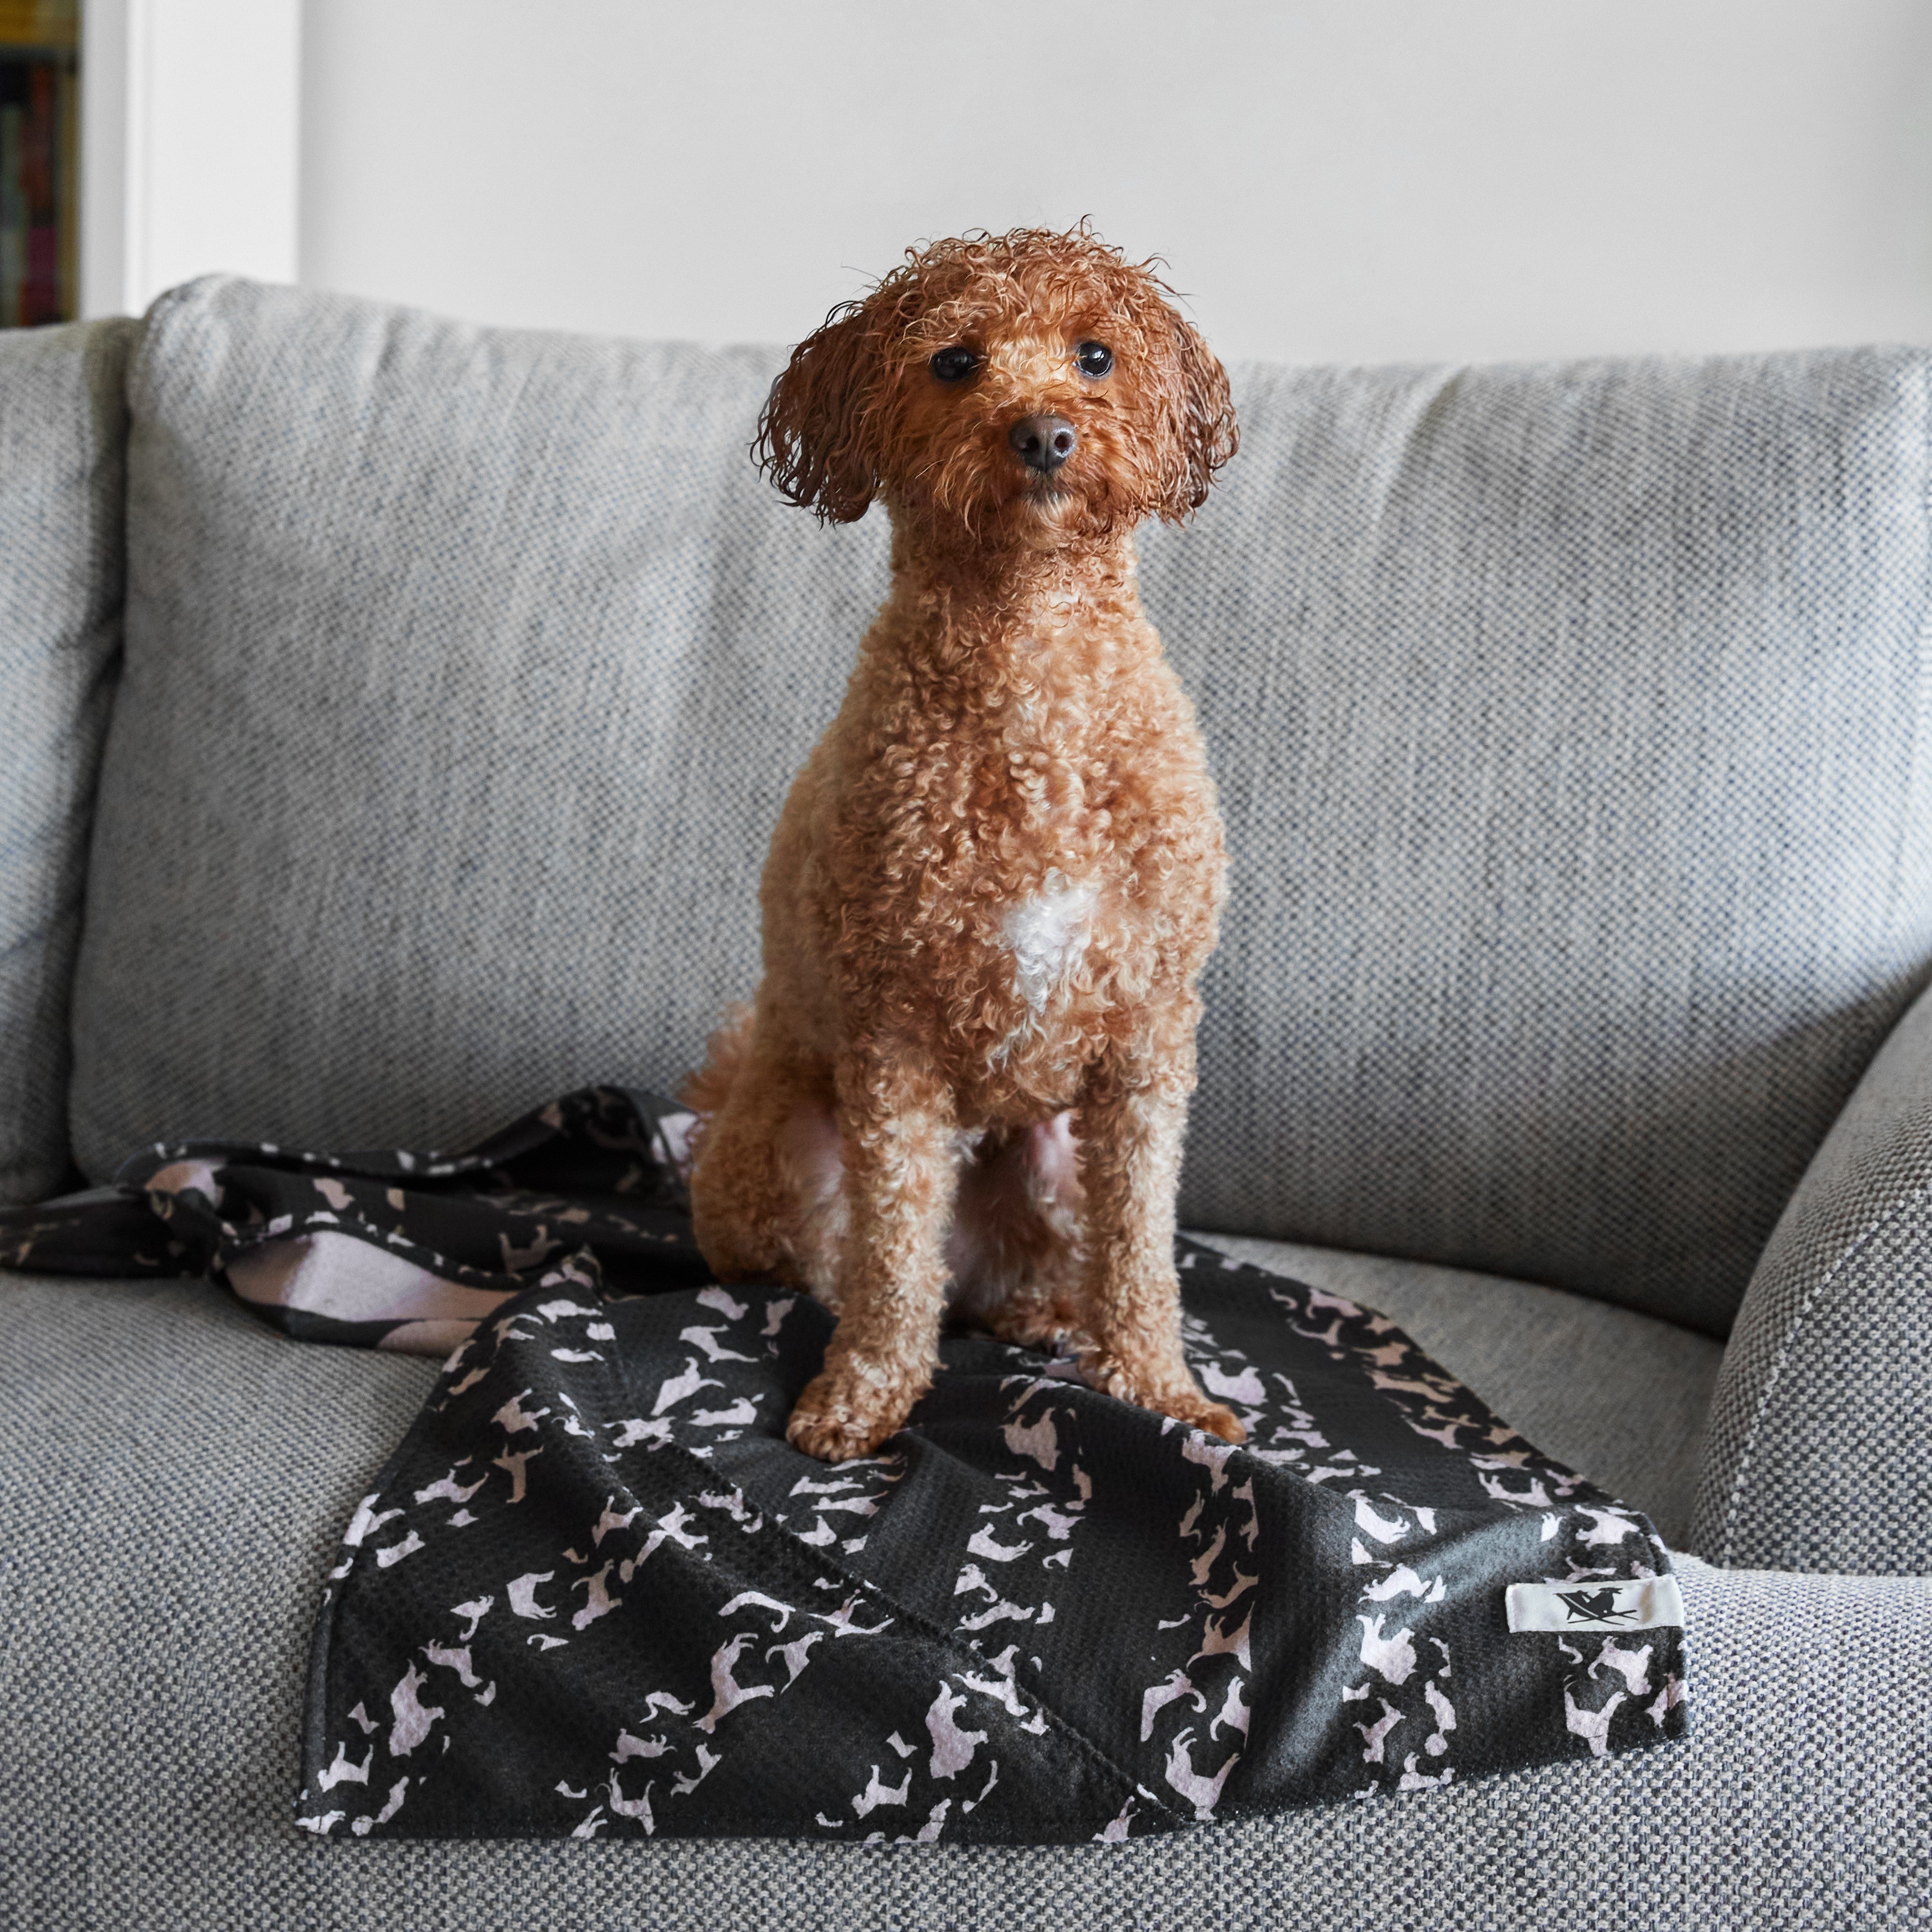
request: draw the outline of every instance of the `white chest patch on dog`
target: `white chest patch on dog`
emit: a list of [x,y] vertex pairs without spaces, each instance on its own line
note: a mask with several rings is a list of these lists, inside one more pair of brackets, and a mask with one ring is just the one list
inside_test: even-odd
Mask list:
[[1014,955],[1015,987],[1036,1015],[1042,1012],[1054,989],[1077,968],[1089,944],[1092,913],[1097,892],[1093,884],[1073,884],[1056,869],[1047,873],[1042,892],[1007,909],[1002,923],[1002,939]]

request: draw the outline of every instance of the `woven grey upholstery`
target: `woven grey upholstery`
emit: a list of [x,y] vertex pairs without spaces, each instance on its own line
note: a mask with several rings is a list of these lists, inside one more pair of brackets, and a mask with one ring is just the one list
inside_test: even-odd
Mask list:
[[1241,452],[1192,532],[1146,538],[1146,593],[1206,726],[1230,827],[1234,886],[1220,950],[1208,969],[1202,1090],[1192,1120],[1184,1216],[1198,1224],[1460,1264],[1592,1293],[1723,1335],[1782,1205],[1870,1054],[1932,966],[1932,699],[1927,353],[1901,350],[1460,369],[1244,371]]
[[120,634],[124,424],[122,382],[134,325],[117,322],[0,333],[0,715],[5,720],[0,759],[0,1202],[32,1201],[52,1190],[70,1166],[66,1103],[69,998],[99,752],[106,724]]
[[446,1144],[482,1135],[560,1091],[598,1079],[674,1087],[724,1005],[756,983],[756,884],[779,802],[836,698],[883,586],[884,522],[829,533],[778,501],[745,454],[776,359],[771,351],[724,352],[484,331],[340,298],[214,279],[163,298],[130,375],[128,674],[110,738],[76,1005],[75,1145],[95,1177],[157,1136],[209,1134],[330,1147]]
[[1523,1282],[1427,1264],[1206,1232],[1196,1237],[1239,1258],[1346,1297],[1394,1317],[1426,1351],[1540,1448],[1646,1510],[1673,1550],[1693,1546],[1688,1542],[1704,1428],[1725,1348],[1711,1338],[1632,1310]]
[[1921,997],[1875,1059],[1783,1215],[1749,1288],[1722,1366],[1697,1502],[1693,1544],[1717,1562],[1787,1569],[1932,1574],[1932,993]]
[[[1790,1577],[1681,1566],[1697,1683],[1696,1734],[1687,1745],[1103,1848],[890,1850],[790,1843],[317,1844],[292,1827],[296,1729],[310,1616],[344,1520],[407,1424],[432,1372],[424,1363],[293,1343],[268,1331],[212,1288],[0,1278],[8,1348],[0,1359],[0,1744],[8,1772],[0,1816],[0,1924],[82,1932],[179,1928],[518,1927],[522,1932],[729,1927],[800,1932],[942,1932],[942,1928],[1378,1929],[1620,1932],[1649,1928],[1925,1924],[1932,1825],[1923,1782],[1932,1726],[1924,1661],[1932,1642],[1932,1587],[1916,1580]],[[1579,1379],[1622,1376],[1618,1355],[1580,1351]]]
[[[1721,1334],[1783,1202],[1932,955],[1932,736],[1917,725],[1928,696],[1926,356],[1904,350],[1484,370],[1238,371],[1244,450],[1192,530],[1148,536],[1145,590],[1208,728],[1237,862],[1226,939],[1213,966],[1184,1208],[1196,1222],[1436,1260],[1569,1287]],[[160,304],[133,372],[128,686],[112,732],[76,1004],[75,1143],[95,1176],[155,1135],[198,1132],[319,1144],[449,1143],[586,1078],[674,1085],[721,1006],[755,980],[754,884],[784,787],[832,707],[883,578],[883,521],[826,532],[776,501],[742,453],[774,357],[479,330],[344,299],[214,279]]]
[[[1245,452],[1193,530],[1147,538],[1145,592],[1209,730],[1238,864],[1226,943],[1213,970],[1186,1198],[1192,1220],[1462,1265],[1208,1238],[1393,1312],[1531,1438],[1641,1504],[1678,1540],[1721,1330],[1751,1278],[1706,1448],[1699,1546],[1727,1562],[1928,1568],[1924,1476],[1932,1008],[1916,1010],[1826,1132],[1932,960],[1926,356],[1906,350],[1483,371],[1238,371]],[[784,787],[833,704],[884,574],[882,523],[826,532],[778,503],[742,455],[775,356],[483,332],[362,303],[214,280],[164,299],[131,376],[129,664],[107,759],[76,1009],[75,1136],[95,1174],[154,1134],[206,1132],[339,1144],[455,1141],[586,1078],[670,1084],[755,969],[752,888]],[[304,1642],[332,1543],[428,1384],[425,1364],[283,1340],[210,1288],[0,1279],[0,1925],[78,1927],[876,1927],[1682,1928],[1931,1924],[1930,1583],[1682,1567],[1699,1706],[1689,1745],[1104,1849],[872,1852],[819,1845],[316,1844],[290,1822]],[[0,910],[64,942],[98,674],[112,648],[111,442],[73,442],[71,408],[49,460],[81,514],[32,527],[91,544],[67,685],[38,683],[44,636],[0,603],[4,688],[76,700],[38,742],[77,748],[60,789],[4,771]],[[0,946],[0,1126],[51,1178],[46,1032],[12,1026],[60,976]],[[0,344],[0,446],[13,459],[17,399],[89,394],[111,430],[110,332]],[[14,383],[7,357],[64,356],[85,340],[92,388]],[[0,596],[41,596],[0,522]]]

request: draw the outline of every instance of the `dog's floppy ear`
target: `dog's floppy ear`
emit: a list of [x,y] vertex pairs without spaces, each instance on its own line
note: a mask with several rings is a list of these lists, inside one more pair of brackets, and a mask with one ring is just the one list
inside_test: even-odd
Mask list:
[[1163,488],[1156,512],[1167,521],[1182,521],[1206,500],[1215,472],[1234,455],[1238,446],[1238,433],[1226,372],[1197,329],[1186,319],[1169,309],[1172,332],[1172,379],[1165,398],[1170,454],[1162,477]]
[[834,309],[823,326],[797,346],[772,386],[760,418],[752,454],[788,501],[814,510],[821,521],[852,522],[862,517],[876,493],[878,479],[871,446],[868,404],[878,371],[877,323],[868,303],[854,302]]

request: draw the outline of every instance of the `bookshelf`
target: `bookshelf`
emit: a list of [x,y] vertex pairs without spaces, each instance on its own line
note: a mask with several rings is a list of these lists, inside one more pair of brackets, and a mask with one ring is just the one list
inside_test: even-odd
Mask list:
[[71,319],[79,313],[80,22],[78,0],[0,0],[0,328],[35,326]]

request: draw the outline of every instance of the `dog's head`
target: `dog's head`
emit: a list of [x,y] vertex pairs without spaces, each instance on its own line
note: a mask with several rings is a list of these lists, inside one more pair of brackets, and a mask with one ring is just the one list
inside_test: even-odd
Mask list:
[[754,452],[783,494],[831,521],[854,521],[879,496],[899,516],[981,542],[1004,535],[1030,543],[1110,536],[1151,515],[1179,521],[1202,504],[1215,471],[1235,453],[1236,430],[1225,371],[1148,266],[1130,263],[1082,229],[1065,233],[1026,230],[940,242],[914,252],[862,299],[842,305],[795,350],[769,398]]

